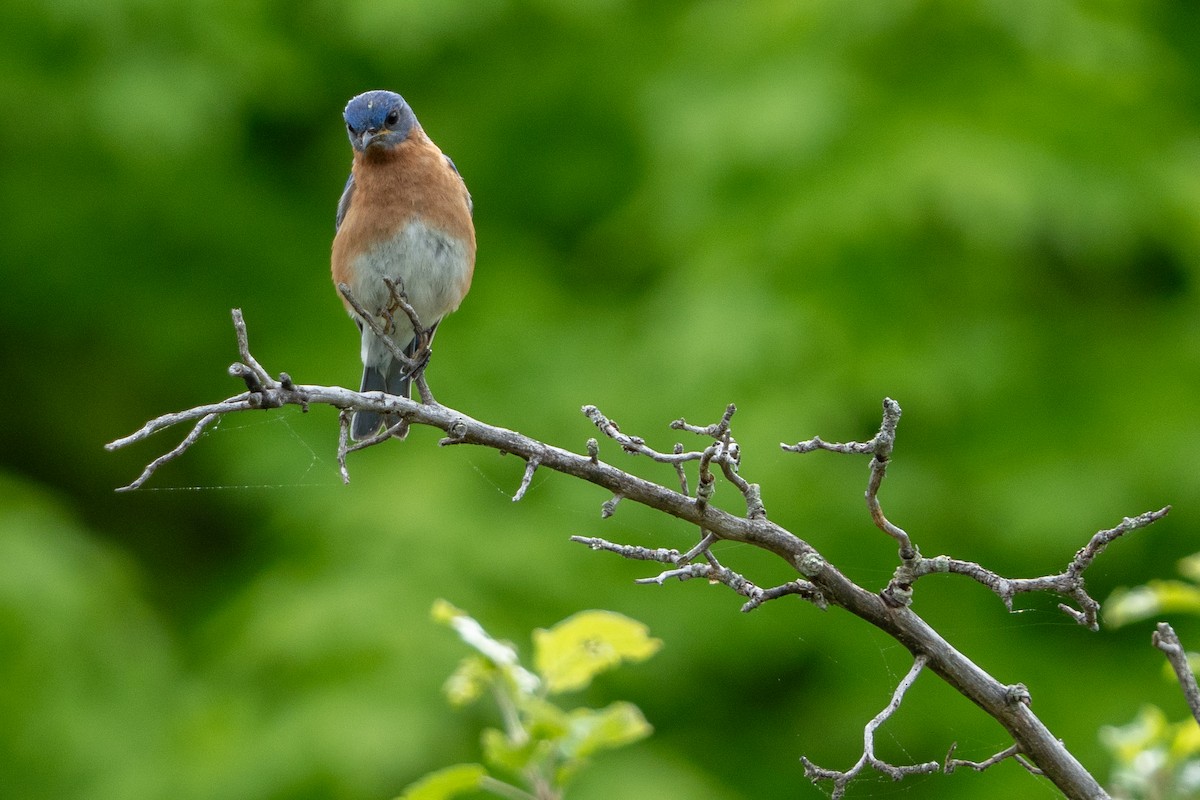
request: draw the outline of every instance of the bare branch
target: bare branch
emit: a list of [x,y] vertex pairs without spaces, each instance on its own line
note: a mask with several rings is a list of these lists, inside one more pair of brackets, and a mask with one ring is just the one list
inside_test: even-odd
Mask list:
[[407,435],[408,419],[401,415],[398,421],[363,440],[349,442],[345,448],[343,455],[344,461],[344,455],[362,450],[385,443],[393,438],[404,439]]
[[820,450],[844,454],[874,455],[876,446],[876,438],[863,442],[830,443],[815,435],[810,439],[791,445],[780,443],[781,450],[802,454]]
[[676,464],[700,460],[704,455],[700,452],[678,452],[669,454],[661,453],[646,445],[645,440],[641,437],[627,435],[621,432],[616,422],[609,419],[595,405],[584,405],[582,411],[601,432],[618,443],[628,453],[635,455],[644,455],[660,463]]
[[[688,478],[682,462],[676,462],[675,467],[680,484],[680,492],[685,495],[690,495]],[[684,447],[682,443],[675,443],[672,454],[679,455],[684,452]]]
[[[366,325],[379,340],[383,342],[385,346],[395,359],[403,365],[407,371],[411,371],[415,364],[404,351],[390,336],[391,330],[385,331],[378,321],[376,315],[368,312],[355,297],[346,283],[338,283],[336,287],[343,298],[354,310],[359,321]],[[384,314],[389,323],[389,328],[395,330],[390,310]],[[395,303],[395,286],[390,281],[387,285]]]
[[736,405],[731,403],[727,407],[720,421],[711,425],[700,427],[689,424],[682,418],[672,421],[669,426],[671,429],[687,431],[698,435],[705,436],[720,440],[729,433],[731,420],[736,411]]
[[337,454],[337,461],[343,484],[348,484],[350,480],[346,459],[350,441],[349,435],[351,416],[349,410],[343,409],[339,411],[339,432]]
[[601,509],[601,518],[610,518],[615,512],[617,507],[623,496],[619,494],[614,494],[611,498],[603,503]]
[[700,468],[701,470],[697,484],[695,495],[695,504],[701,510],[705,509],[715,492],[715,476],[707,469],[707,465],[702,462]]
[[1011,758],[1032,774],[1039,776],[1043,775],[1042,771],[1030,763],[1022,755],[1016,743],[980,762],[953,758],[957,743],[950,748],[943,765],[943,771],[948,774],[960,767],[966,767],[981,772],[1007,759]]
[[524,474],[518,489],[512,499],[515,502],[520,501],[524,496],[529,487],[539,463],[536,458],[531,458],[527,460]]
[[[424,368],[431,355],[432,329],[424,328],[415,309],[409,302],[401,280],[384,277],[383,281],[389,292],[389,304],[381,313],[387,323],[387,331],[379,324],[377,316],[369,313],[353,295],[346,283],[337,284],[338,291],[353,309],[361,322],[369,327],[372,332],[385,346],[415,383],[422,403],[431,405],[435,402],[424,375]],[[396,310],[402,311],[407,318],[413,331],[415,346],[411,354],[397,344],[390,334],[396,329],[394,314]],[[407,423],[403,426],[393,426],[385,438],[405,438],[407,434]]]
[[763,590],[738,573],[721,565],[709,553],[710,563],[688,563],[701,552],[707,553],[707,546],[717,537],[709,535],[688,553],[682,554],[677,550],[661,548],[653,550],[637,546],[616,544],[603,539],[592,537],[572,536],[571,541],[583,544],[594,550],[605,550],[633,560],[656,561],[674,566],[652,577],[636,579],[634,583],[662,585],[672,579],[684,581],[694,578],[702,578],[710,582],[721,583],[749,600],[742,606],[742,611],[747,612],[755,609],[767,601],[794,594],[811,602],[823,610],[827,607],[827,602],[816,587],[807,581],[798,580],[767,590]]
[[848,771],[837,771],[818,767],[805,757],[801,757],[806,776],[815,783],[821,780],[832,780],[834,784],[832,796],[835,800],[843,796],[847,785],[868,765],[896,781],[908,775],[937,772],[942,766],[937,762],[927,762],[902,766],[893,765],[879,759],[875,754],[875,731],[892,716],[899,707],[905,695],[927,663],[927,656],[917,655],[910,670],[897,686],[888,705],[873,718],[864,728],[864,753]]
[[428,385],[424,369],[419,369],[413,377],[413,383],[416,385],[421,402],[427,405],[432,405],[437,403]]
[[883,594],[895,603],[906,604],[911,595],[913,582],[924,576],[935,573],[952,573],[966,576],[992,590],[1011,612],[1013,598],[1016,594],[1035,592],[1050,592],[1072,598],[1079,606],[1078,610],[1061,603],[1058,607],[1080,624],[1097,631],[1100,604],[1087,591],[1083,573],[1111,542],[1127,533],[1147,526],[1167,515],[1172,507],[1167,507],[1125,519],[1115,527],[1097,532],[1075,556],[1062,573],[1034,578],[1018,579],[1005,578],[975,563],[943,556],[918,559],[900,566]]
[[570,541],[582,544],[593,550],[602,550],[615,553],[627,559],[649,561],[674,564],[679,563],[681,556],[678,550],[662,548],[652,549],[634,545],[625,545],[617,544],[595,537],[571,536]]
[[[227,414],[293,405],[303,408],[324,405],[339,409],[338,469],[347,480],[346,455],[360,448],[382,443],[405,425],[427,425],[444,431],[440,445],[474,445],[518,456],[526,461],[522,487],[527,489],[535,469],[542,467],[588,481],[610,494],[609,510],[618,498],[646,506],[682,521],[700,532],[700,541],[684,554],[674,549],[651,549],[580,536],[573,540],[635,560],[654,561],[668,566],[652,583],[698,578],[722,583],[747,599],[742,608],[747,612],[769,600],[795,594],[821,607],[838,606],[883,631],[915,655],[914,667],[893,695],[893,702],[865,728],[863,763],[893,777],[938,768],[930,765],[890,766],[873,756],[873,733],[897,708],[906,690],[924,665],[1000,723],[1011,735],[1021,758],[1037,766],[1070,800],[1108,797],[1099,784],[1030,709],[1028,691],[1001,683],[948,643],[906,604],[916,578],[935,572],[954,572],[972,577],[1008,601],[1019,592],[1053,591],[1075,600],[1082,610],[1065,609],[1081,622],[1094,625],[1096,605],[1084,589],[1083,572],[1112,540],[1160,519],[1170,508],[1127,519],[1113,529],[1099,532],[1077,553],[1063,574],[1031,579],[1006,579],[969,562],[943,557],[923,559],[902,531],[889,523],[879,509],[877,495],[891,454],[900,407],[886,399],[880,432],[868,443],[830,444],[816,438],[785,448],[799,453],[816,450],[873,455],[867,497],[875,523],[900,543],[902,564],[886,590],[874,593],[850,581],[810,543],[765,517],[758,487],[739,478],[740,449],[731,433],[732,405],[715,425],[698,428],[678,419],[676,428],[713,439],[702,450],[686,451],[678,444],[672,453],[659,453],[639,438],[626,435],[592,405],[583,410],[597,427],[630,454],[645,455],[676,470],[680,492],[600,461],[598,443],[589,440],[586,454],[575,453],[478,420],[434,401],[419,368],[414,378],[421,390],[422,402],[378,392],[362,393],[339,387],[298,384],[283,372],[277,381],[250,355],[241,315],[234,316],[242,360],[232,370],[250,389],[219,402],[152,419],[135,432],[105,445],[109,451],[135,444],[172,425],[188,423],[194,428],[179,446],[151,462],[130,488],[144,485],[157,468],[194,445],[205,429]],[[718,540],[748,544],[776,555],[800,574],[797,579],[766,590],[718,562],[709,547]],[[400,417],[401,422],[375,440],[349,445],[346,412],[361,410]],[[746,498],[746,515],[730,514],[709,502],[720,475]],[[683,464],[698,461],[700,472],[695,497],[689,495]],[[847,773],[821,770],[805,761],[815,776],[837,781]]]
[[1189,664],[1186,651],[1171,625],[1165,622],[1159,622],[1152,636],[1152,644],[1164,653],[1174,671],[1182,689],[1187,703],[1195,719],[1200,723],[1200,688]]
[[139,477],[127,485],[116,489],[122,492],[135,490],[141,487],[154,473],[158,468],[180,456],[199,440],[206,429],[220,418],[219,413],[208,413],[197,421],[193,428],[177,446],[165,454],[155,459],[147,465]]
[[897,426],[902,412],[898,402],[886,397],[883,402],[883,417],[879,432],[868,442],[829,443],[817,437],[793,445],[781,444],[781,448],[789,452],[806,453],[818,450],[847,454],[872,455],[869,481],[865,497],[873,522],[884,532],[899,543],[899,557],[905,563],[919,556],[908,534],[902,529],[890,522],[884,514],[878,498],[878,493],[887,469],[894,446]]
[[428,345],[428,331],[423,325],[414,307],[409,303],[402,280],[398,278],[394,279],[384,276],[383,281],[389,292],[389,305],[386,311],[386,315],[394,326],[394,312],[397,308],[402,311],[408,319],[415,335],[420,336],[425,334],[425,340],[419,344],[418,350]]
[[705,564],[690,564],[680,567],[664,571],[653,577],[635,579],[634,584],[652,584],[663,585],[667,580],[674,579],[685,581],[691,578],[709,578],[712,570],[711,565]]
[[828,604],[821,592],[810,582],[802,580],[794,580],[769,589],[759,591],[757,596],[749,599],[741,608],[742,612],[747,613],[757,608],[765,602],[794,594],[810,602],[821,610],[827,610]]
[[248,333],[241,309],[236,308],[231,310],[239,354],[242,360],[242,364],[246,365],[259,379],[262,384],[269,387],[274,384],[273,379],[251,354],[248,341]]
[[681,557],[681,563],[689,563],[697,556],[708,551],[709,547],[717,541],[718,537],[714,533],[702,531],[702,538],[695,546]]
[[748,600],[742,607],[743,611],[753,610],[768,600],[788,594],[797,594],[819,605],[820,593],[810,584],[795,591],[777,592],[768,597],[765,591],[740,574],[717,563],[693,563],[685,566],[665,571],[654,577],[638,579],[634,583],[641,584],[653,583],[660,585],[671,579],[687,580],[691,578],[701,578],[714,583],[721,583]]
[[662,453],[648,446],[644,438],[623,433],[617,423],[604,415],[596,406],[588,405],[583,407],[582,412],[607,436],[620,444],[627,453],[646,456],[657,462],[673,465],[679,478],[682,494],[688,494],[688,481],[682,465],[699,460],[699,473],[695,498],[696,505],[702,509],[708,505],[715,490],[715,477],[712,472],[712,464],[717,464],[728,481],[735,486],[746,500],[748,518],[766,518],[766,513],[758,484],[750,484],[739,475],[740,447],[731,434],[731,421],[736,409],[735,404],[729,404],[719,422],[703,427],[692,425],[681,419],[674,420],[668,427],[714,438],[715,442],[701,451],[686,451],[681,443],[676,443],[671,453]]

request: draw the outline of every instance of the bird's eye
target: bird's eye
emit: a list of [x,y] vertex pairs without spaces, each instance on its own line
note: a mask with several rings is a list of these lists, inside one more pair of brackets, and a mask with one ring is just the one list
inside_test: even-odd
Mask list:
[[347,123],[346,127],[352,134],[354,130],[354,129],[352,124],[348,123]]
[[392,126],[396,124],[399,120],[399,114],[398,110],[392,109],[387,115],[385,121],[388,126]]

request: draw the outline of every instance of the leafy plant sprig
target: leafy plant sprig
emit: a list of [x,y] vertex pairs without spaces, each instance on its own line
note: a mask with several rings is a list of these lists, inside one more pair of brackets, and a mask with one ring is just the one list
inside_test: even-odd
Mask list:
[[662,642],[650,636],[645,625],[615,612],[596,610],[578,612],[548,629],[533,631],[533,671],[522,665],[515,647],[490,636],[478,621],[445,600],[437,600],[432,609],[434,619],[453,628],[475,652],[463,659],[443,687],[450,704],[461,708],[490,693],[499,709],[503,728],[486,728],[481,735],[483,763],[458,764],[432,772],[409,786],[397,800],[445,800],[480,790],[510,800],[561,800],[565,787],[595,753],[631,744],[650,735],[653,729],[635,705],[618,701],[598,710],[585,707],[566,710],[550,698],[586,688],[596,676],[625,662],[641,662],[658,652]]

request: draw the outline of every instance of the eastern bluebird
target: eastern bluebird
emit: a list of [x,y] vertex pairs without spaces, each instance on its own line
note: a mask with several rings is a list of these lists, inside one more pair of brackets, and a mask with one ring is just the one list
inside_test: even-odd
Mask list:
[[[388,308],[392,298],[383,278],[389,278],[404,291],[420,322],[431,334],[444,316],[458,308],[471,284],[476,252],[471,196],[453,163],[426,135],[405,99],[391,91],[369,91],[351,99],[343,112],[354,154],[351,172],[337,208],[336,231],[332,247],[332,274],[335,285],[345,282],[354,297],[408,355],[415,354],[420,339],[404,313]],[[345,306],[361,330],[362,392],[380,390],[407,398],[411,375],[346,302]],[[360,410],[354,414],[350,434],[359,441],[376,433],[384,421],[378,413]],[[395,311],[389,324],[388,310]]]

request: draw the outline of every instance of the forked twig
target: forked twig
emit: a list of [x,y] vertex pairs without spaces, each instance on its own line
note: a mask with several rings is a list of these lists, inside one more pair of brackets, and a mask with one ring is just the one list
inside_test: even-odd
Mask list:
[[863,738],[864,744],[863,753],[853,766],[844,771],[825,769],[814,764],[805,757],[801,757],[806,776],[815,782],[821,780],[831,780],[834,784],[832,796],[835,800],[842,797],[848,784],[868,765],[894,780],[899,780],[908,775],[938,772],[942,765],[933,761],[901,766],[891,764],[880,759],[875,754],[875,731],[899,709],[905,695],[927,663],[927,656],[917,655],[912,666],[895,690],[888,705],[875,716],[864,728]]

